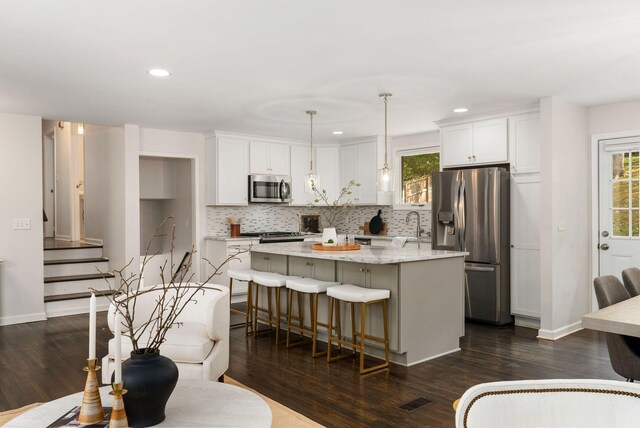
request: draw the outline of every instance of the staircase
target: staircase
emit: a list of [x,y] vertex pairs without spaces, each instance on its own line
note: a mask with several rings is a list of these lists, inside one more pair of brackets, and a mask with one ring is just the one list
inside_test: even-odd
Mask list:
[[[107,273],[109,269],[108,259],[103,257],[103,246],[51,240],[45,243],[44,254],[44,294],[45,310],[47,317],[55,317],[89,312],[89,299],[94,288],[97,299],[97,310],[104,310],[108,308],[109,302],[105,295],[110,294],[109,287],[113,287],[114,281],[114,275]],[[106,273],[101,274],[97,269]]]

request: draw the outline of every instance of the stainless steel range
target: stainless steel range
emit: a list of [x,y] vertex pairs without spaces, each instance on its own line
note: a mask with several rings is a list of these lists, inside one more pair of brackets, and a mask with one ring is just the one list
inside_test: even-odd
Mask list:
[[240,234],[240,236],[249,237],[259,237],[260,239],[259,243],[272,243],[304,241],[304,235],[299,232],[246,232]]

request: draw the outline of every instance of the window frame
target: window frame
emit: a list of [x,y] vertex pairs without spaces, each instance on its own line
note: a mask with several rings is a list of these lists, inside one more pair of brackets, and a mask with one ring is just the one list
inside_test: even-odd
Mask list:
[[[401,164],[402,157],[409,156],[437,153],[441,154],[440,145],[435,146],[425,146],[413,148],[395,149],[393,155],[394,192],[393,201],[393,210],[404,211],[419,210],[426,211],[430,211],[432,205],[431,203],[419,204],[406,204],[402,202],[402,187]],[[442,157],[440,157],[440,162],[439,171],[442,171]]]

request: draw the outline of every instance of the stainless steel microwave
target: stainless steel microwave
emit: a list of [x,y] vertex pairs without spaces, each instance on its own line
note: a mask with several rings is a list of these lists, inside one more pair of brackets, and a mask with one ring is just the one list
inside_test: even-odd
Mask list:
[[273,175],[258,175],[254,174],[249,176],[249,187],[248,191],[249,195],[249,202],[278,203],[288,203],[291,199],[291,179],[289,176]]

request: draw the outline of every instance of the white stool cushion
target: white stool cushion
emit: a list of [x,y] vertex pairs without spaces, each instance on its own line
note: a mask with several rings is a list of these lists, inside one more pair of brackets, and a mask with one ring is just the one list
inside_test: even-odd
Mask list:
[[263,272],[259,272],[255,271],[257,272],[253,276],[253,281],[258,284],[269,287],[284,287],[288,279],[292,279],[293,277],[288,276],[277,273]]
[[241,281],[252,281],[254,274],[259,272],[252,269],[246,268],[241,268],[237,269],[228,269],[227,274],[230,278]]
[[293,290],[306,293],[322,293],[326,292],[327,288],[330,287],[340,285],[340,283],[338,282],[322,281],[317,279],[311,278],[297,278],[293,279],[286,280],[286,287]]
[[344,301],[358,303],[364,303],[377,300],[388,299],[390,296],[390,290],[382,289],[373,289],[361,287],[349,284],[344,285],[340,285],[327,288],[327,296],[335,298]]

